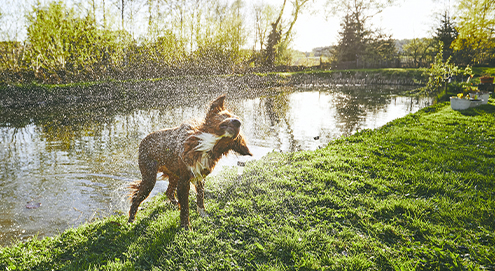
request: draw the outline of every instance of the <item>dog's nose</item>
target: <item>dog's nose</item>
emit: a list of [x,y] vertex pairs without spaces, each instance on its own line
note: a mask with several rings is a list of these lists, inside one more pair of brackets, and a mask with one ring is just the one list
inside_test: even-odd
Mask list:
[[239,128],[241,125],[241,121],[237,119],[233,118],[235,119],[231,119],[231,124],[237,128]]

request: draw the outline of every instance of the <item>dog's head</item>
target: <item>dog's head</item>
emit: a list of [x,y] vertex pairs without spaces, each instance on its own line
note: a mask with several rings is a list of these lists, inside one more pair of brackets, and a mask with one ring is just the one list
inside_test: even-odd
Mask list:
[[248,148],[245,140],[240,133],[241,122],[239,118],[227,111],[224,104],[225,98],[225,94],[215,99],[211,104],[205,119],[205,124],[206,132],[222,137],[221,141],[221,145],[228,146],[228,148],[242,155],[252,155]]

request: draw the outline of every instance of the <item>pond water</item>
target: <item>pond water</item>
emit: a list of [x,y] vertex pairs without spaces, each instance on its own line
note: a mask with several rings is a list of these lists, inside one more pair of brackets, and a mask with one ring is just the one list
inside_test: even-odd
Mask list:
[[[101,105],[88,105],[77,107],[60,105],[33,109],[20,109],[12,114],[0,116],[0,245],[8,245],[14,240],[25,240],[35,235],[40,237],[49,236],[98,217],[120,212],[127,214],[128,208],[126,188],[131,181],[140,178],[137,162],[137,151],[140,140],[154,130],[176,126],[185,120],[204,116],[206,105],[215,95],[173,98],[170,103],[164,102],[153,108],[125,108],[117,103]],[[335,138],[351,135],[360,129],[379,127],[394,119],[407,115],[431,104],[431,98],[407,97],[396,95],[398,90],[381,86],[379,90],[366,87],[346,87],[290,88],[269,92],[274,94],[270,96],[243,98],[232,95],[227,96],[227,107],[243,120],[242,129],[256,160],[272,150],[281,151],[313,150],[322,147]],[[221,160],[213,174],[217,173],[225,165],[235,165],[246,157],[231,155]],[[153,194],[163,191],[167,188],[167,181],[158,181]]]

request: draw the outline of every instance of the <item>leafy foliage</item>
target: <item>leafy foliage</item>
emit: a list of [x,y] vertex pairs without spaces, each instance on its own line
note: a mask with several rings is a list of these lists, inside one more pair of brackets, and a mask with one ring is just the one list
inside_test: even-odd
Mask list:
[[76,77],[79,72],[93,73],[94,64],[106,62],[112,63],[108,53],[117,51],[116,37],[109,33],[107,35],[103,32],[96,29],[93,17],[88,15],[80,18],[76,15],[74,9],[70,8],[66,8],[63,2],[52,2],[46,7],[34,7],[33,15],[28,17],[29,26],[28,29],[28,49],[26,52],[26,62],[30,64],[38,77],[45,78],[52,75],[59,82],[59,72],[62,76],[66,73]]
[[413,61],[414,67],[424,67],[432,62],[432,54],[435,55],[434,53],[435,49],[434,44],[434,39],[422,38],[414,38],[408,43],[403,46],[403,48],[405,55],[411,57]]
[[450,56],[444,63],[443,58],[443,44],[440,42],[439,51],[435,57],[434,61],[431,65],[430,69],[424,71],[423,75],[429,75],[428,81],[426,85],[423,89],[427,92],[431,92],[438,91],[444,84],[447,89],[447,84],[449,80],[459,74],[468,75],[472,75],[472,70],[470,66],[466,66],[465,69],[461,69],[453,63],[450,63],[452,56]]
[[495,46],[494,33],[493,29],[495,28],[495,2],[491,0],[461,0],[457,8],[457,17],[459,34],[453,45],[456,50],[467,50],[473,54],[471,60],[475,63],[483,64],[495,61]]
[[[281,20],[284,12],[282,7],[276,28],[280,36],[278,40],[267,36],[267,28],[273,19],[275,7],[263,4],[259,5],[260,15],[257,24],[260,51],[245,49],[250,32],[247,26],[245,11],[246,4],[242,0],[230,1],[182,0],[160,1],[149,0],[143,3],[148,9],[136,10],[136,6],[127,1],[119,1],[108,8],[108,4],[93,1],[92,7],[88,7],[86,2],[49,1],[46,5],[39,1],[26,12],[27,24],[27,38],[25,42],[0,42],[0,79],[8,83],[20,82],[63,83],[112,79],[131,79],[153,78],[189,74],[224,74],[244,72],[248,69],[267,66],[271,69],[278,65],[290,63],[292,29],[297,20],[297,15],[303,11],[308,0],[284,1],[293,8],[288,21]],[[148,23],[141,27],[147,28],[143,35],[137,36],[136,23],[132,16],[133,12],[146,15]],[[269,44],[270,57],[261,57],[263,50]],[[115,11],[119,9],[121,14],[108,13],[109,8]],[[6,31],[2,26],[0,34]]]

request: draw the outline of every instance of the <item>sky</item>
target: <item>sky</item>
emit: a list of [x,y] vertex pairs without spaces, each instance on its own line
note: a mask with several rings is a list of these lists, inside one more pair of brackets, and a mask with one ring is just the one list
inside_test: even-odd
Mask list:
[[[449,6],[448,1],[436,0],[438,1],[426,0],[401,1],[395,6],[386,8],[382,13],[373,18],[372,25],[383,29],[385,33],[391,34],[393,39],[407,39],[428,37],[432,36],[431,30],[438,24],[435,13],[445,10],[445,5]],[[330,18],[326,21],[323,14],[310,14],[306,12],[301,15],[298,19],[294,28],[295,34],[293,48],[300,51],[309,52],[314,48],[332,45],[337,43],[340,26],[340,18]]]

